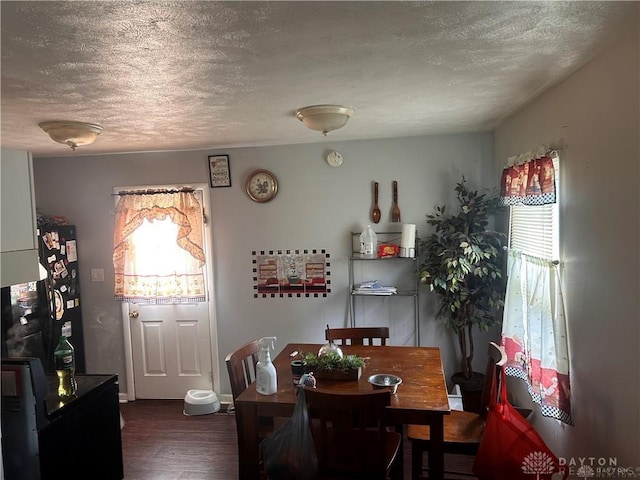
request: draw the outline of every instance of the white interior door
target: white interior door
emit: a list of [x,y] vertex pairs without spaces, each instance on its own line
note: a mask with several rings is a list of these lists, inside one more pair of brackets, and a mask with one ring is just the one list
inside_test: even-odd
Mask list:
[[188,390],[193,389],[212,390],[212,354],[210,346],[210,329],[207,303],[166,305],[143,305],[129,304],[131,336],[133,348],[133,362],[136,397],[146,399],[176,399],[183,398]]
[[[139,399],[182,399],[190,389],[214,390],[219,376],[219,367],[217,357],[217,340],[213,278],[211,228],[206,221],[203,226],[205,258],[205,279],[207,294],[207,303],[155,305],[123,303],[123,325],[125,345],[126,375],[126,395],[129,400]],[[210,210],[207,184],[193,185],[203,206],[203,211],[206,219]],[[130,186],[114,188],[114,193],[124,190],[175,188],[182,186],[164,185],[160,186]]]

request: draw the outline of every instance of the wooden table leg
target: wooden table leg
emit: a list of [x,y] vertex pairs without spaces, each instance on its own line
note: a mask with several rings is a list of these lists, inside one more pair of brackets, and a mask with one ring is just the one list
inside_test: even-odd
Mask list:
[[257,408],[250,406],[240,404],[236,406],[236,416],[238,439],[238,452],[239,480],[255,480],[259,478],[259,444]]
[[430,470],[429,478],[435,480],[444,480],[444,446],[443,415],[435,415],[430,424],[430,447],[428,457],[429,468]]

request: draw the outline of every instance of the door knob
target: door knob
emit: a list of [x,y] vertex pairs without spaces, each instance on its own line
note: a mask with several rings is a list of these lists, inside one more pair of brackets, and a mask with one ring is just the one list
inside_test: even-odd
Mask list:
[[139,312],[136,310],[134,310],[129,313],[129,317],[134,319],[139,317]]

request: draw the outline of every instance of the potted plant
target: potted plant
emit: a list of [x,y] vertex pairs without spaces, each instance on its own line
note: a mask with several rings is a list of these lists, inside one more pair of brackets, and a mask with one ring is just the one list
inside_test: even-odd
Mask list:
[[494,216],[502,207],[499,196],[495,193],[480,194],[468,186],[464,177],[455,187],[459,206],[458,212],[449,212],[444,205],[435,207],[435,213],[427,215],[427,223],[435,227],[435,231],[427,239],[419,241],[421,260],[419,275],[422,282],[438,295],[440,302],[438,316],[456,333],[460,352],[460,370],[451,377],[459,385],[463,393],[463,402],[469,404],[468,397],[465,392],[481,391],[484,374],[473,372],[472,363],[474,355],[473,327],[486,331],[499,321],[499,314],[504,304],[505,286],[503,273],[505,266],[505,234],[488,229],[490,217]]
[[303,358],[308,372],[313,372],[315,377],[319,379],[350,380],[359,379],[362,369],[365,364],[364,358],[354,355],[346,355],[342,356],[336,352],[329,352],[323,355],[319,355],[312,353],[304,353]]

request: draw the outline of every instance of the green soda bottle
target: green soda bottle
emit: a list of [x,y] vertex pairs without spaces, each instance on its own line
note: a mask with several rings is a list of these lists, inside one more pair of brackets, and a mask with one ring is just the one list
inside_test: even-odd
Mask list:
[[68,398],[76,395],[77,386],[75,378],[75,359],[74,348],[68,340],[66,336],[62,335],[54,352],[55,366],[58,379],[58,396],[61,398]]

